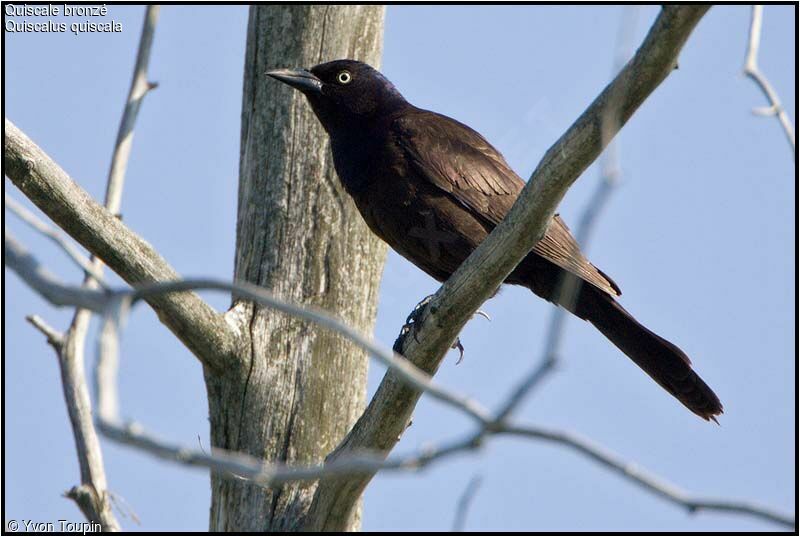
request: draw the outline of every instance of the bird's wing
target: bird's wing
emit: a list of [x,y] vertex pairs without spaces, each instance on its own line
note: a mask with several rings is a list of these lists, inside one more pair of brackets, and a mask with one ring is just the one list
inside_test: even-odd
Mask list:
[[614,296],[621,296],[621,290],[613,280],[584,257],[577,242],[573,237],[563,220],[556,214],[550,223],[544,238],[535,245],[533,250],[560,267],[580,277],[584,280],[591,283],[602,290]]
[[[417,172],[492,226],[496,225],[504,218],[525,185],[521,178],[513,171],[499,152],[481,135],[462,123],[434,112],[419,110],[414,113],[404,114],[394,121],[391,128],[396,142],[403,150]],[[612,295],[620,295],[618,286],[584,257],[564,222],[556,214],[542,240],[533,247],[534,251],[551,262]]]
[[391,126],[396,141],[403,150],[417,172],[439,188],[452,195],[457,201],[488,222],[495,225],[500,222],[511,207],[524,186],[524,182],[513,172],[500,154],[479,134],[470,128],[448,117],[428,111],[418,111],[400,116]]

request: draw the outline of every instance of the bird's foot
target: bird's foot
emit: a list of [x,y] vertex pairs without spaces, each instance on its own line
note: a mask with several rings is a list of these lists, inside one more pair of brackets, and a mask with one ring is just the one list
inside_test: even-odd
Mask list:
[[[406,337],[414,330],[416,324],[421,320],[421,316],[425,308],[435,295],[429,295],[417,304],[407,318],[405,323],[401,329],[400,333],[394,343],[393,348],[394,352],[402,355],[402,352]],[[416,338],[416,334],[414,334],[415,340],[418,341]]]
[[419,321],[421,314],[424,309],[431,301],[435,295],[432,294],[427,296],[423,299],[417,304],[409,315],[406,320],[406,326],[411,325]]
[[[393,351],[401,355],[407,335],[415,330],[415,325],[421,320],[421,316],[425,308],[430,302],[434,295],[429,295],[417,304],[407,318],[405,323],[401,329],[400,333],[394,343],[393,347]],[[455,365],[460,364],[463,360],[465,348],[457,336],[450,348],[459,350],[459,357]],[[491,321],[491,317],[483,310],[477,310],[474,315],[479,315]],[[414,332],[415,341],[419,341],[416,338],[416,332]]]

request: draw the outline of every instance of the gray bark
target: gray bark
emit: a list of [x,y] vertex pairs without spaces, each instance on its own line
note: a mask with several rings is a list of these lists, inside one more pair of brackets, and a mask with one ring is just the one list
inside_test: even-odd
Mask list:
[[[373,331],[379,283],[385,257],[385,246],[367,229],[350,198],[343,191],[334,170],[327,137],[301,94],[264,77],[265,70],[280,67],[306,67],[337,58],[354,58],[377,66],[381,54],[384,10],[379,6],[258,6],[250,9],[244,79],[235,278],[264,286],[283,300],[336,312],[348,325],[367,333]],[[245,453],[270,461],[301,465],[319,463],[339,444],[364,409],[368,356],[341,337],[243,300],[235,300],[225,319],[239,335],[238,360],[222,372],[206,369],[212,446]],[[316,483],[289,483],[273,490],[212,474],[211,531],[281,531],[301,528],[316,487]],[[356,508],[345,526],[352,531],[359,528],[360,512]]]

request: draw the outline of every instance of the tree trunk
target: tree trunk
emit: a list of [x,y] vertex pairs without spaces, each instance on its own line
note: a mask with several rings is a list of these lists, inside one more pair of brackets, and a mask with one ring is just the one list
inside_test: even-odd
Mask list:
[[[251,7],[249,16],[243,96],[235,278],[263,286],[282,299],[334,312],[350,325],[368,333],[373,330],[379,286],[386,248],[368,229],[335,175],[327,136],[300,93],[263,75],[269,68],[304,67],[339,58],[353,58],[377,65],[381,54],[384,10],[382,6],[272,6]],[[342,338],[304,322],[236,298],[226,318],[240,333],[239,361],[221,377],[206,371],[212,445],[273,461],[299,465],[318,464],[341,441],[362,411],[365,403],[367,355]],[[294,483],[271,489],[213,475],[210,531],[283,531],[301,528],[317,483]],[[360,513],[358,509],[347,528],[359,530]]]

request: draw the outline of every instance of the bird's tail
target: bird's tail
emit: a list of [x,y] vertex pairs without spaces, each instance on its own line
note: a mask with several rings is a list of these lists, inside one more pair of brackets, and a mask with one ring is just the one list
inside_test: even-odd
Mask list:
[[675,345],[654,333],[641,324],[610,296],[587,285],[583,285],[587,292],[582,293],[577,314],[590,322],[614,344],[652,378],[690,410],[705,420],[717,421],[715,416],[723,412],[723,408],[719,399],[713,391],[691,367],[691,362],[684,352]]
[[541,297],[560,305],[577,316],[591,323],[646,373],[690,410],[705,420],[716,420],[715,416],[723,412],[723,408],[717,396],[692,368],[690,360],[679,348],[642,325],[606,292],[568,272],[564,271],[536,256],[528,256],[507,282],[524,285]]

